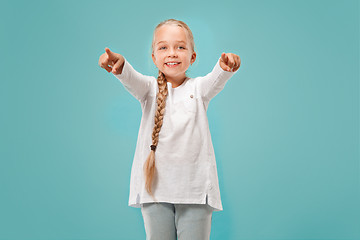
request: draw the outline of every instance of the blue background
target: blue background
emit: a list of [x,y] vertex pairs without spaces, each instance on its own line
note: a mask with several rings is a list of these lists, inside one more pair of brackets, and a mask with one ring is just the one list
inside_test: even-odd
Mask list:
[[98,59],[106,47],[125,56],[136,70],[146,75],[156,76],[157,72],[150,56],[150,46],[154,28],[160,22],[170,17],[187,22],[194,35],[198,60],[187,70],[190,77],[205,75],[211,71],[222,52],[233,52],[241,57],[241,67],[209,105],[208,116],[217,162],[220,187],[224,211],[213,213],[211,240],[305,239],[360,240],[359,147],[359,1],[109,1],[1,1],[0,14],[1,37],[0,128],[0,239],[87,239],[145,239],[145,232],[140,209],[128,207],[130,173],[141,117],[140,103],[131,96],[114,76],[98,66]]

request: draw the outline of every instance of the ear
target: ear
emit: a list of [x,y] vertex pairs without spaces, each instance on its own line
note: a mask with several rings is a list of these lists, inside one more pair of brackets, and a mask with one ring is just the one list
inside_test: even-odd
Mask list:
[[196,56],[196,52],[193,52],[191,56],[190,63],[193,64],[195,62],[197,54]]
[[156,60],[154,53],[152,53],[152,59],[155,65],[156,65],[156,62],[155,64]]

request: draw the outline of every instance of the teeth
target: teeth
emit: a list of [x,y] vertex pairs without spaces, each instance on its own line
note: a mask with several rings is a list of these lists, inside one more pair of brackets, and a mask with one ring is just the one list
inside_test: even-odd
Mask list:
[[175,65],[179,63],[177,63],[167,63],[167,65]]

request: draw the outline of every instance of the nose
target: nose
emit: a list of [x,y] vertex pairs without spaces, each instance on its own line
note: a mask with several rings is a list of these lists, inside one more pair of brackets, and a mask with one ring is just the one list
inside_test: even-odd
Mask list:
[[172,48],[171,47],[168,53],[169,56],[176,56],[177,54],[177,52]]

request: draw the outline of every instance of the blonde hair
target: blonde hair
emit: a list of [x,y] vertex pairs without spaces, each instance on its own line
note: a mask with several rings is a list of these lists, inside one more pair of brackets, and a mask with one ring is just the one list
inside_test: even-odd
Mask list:
[[[155,114],[155,123],[152,134],[152,144],[150,147],[151,149],[143,168],[145,177],[145,187],[148,193],[153,196],[152,188],[152,184],[154,179],[156,170],[155,165],[155,153],[156,147],[158,143],[159,137],[159,133],[161,129],[163,122],[163,115],[164,117],[166,99],[168,94],[167,81],[164,73],[159,70],[157,81],[159,89],[156,97],[157,107]],[[181,27],[186,30],[188,39],[192,50],[194,53],[194,47],[195,47],[193,35],[190,29],[187,24],[182,21],[174,19],[167,19],[158,24],[154,30],[151,48],[152,48],[152,53],[154,53],[155,35],[157,29],[166,24],[169,25],[173,25]]]

